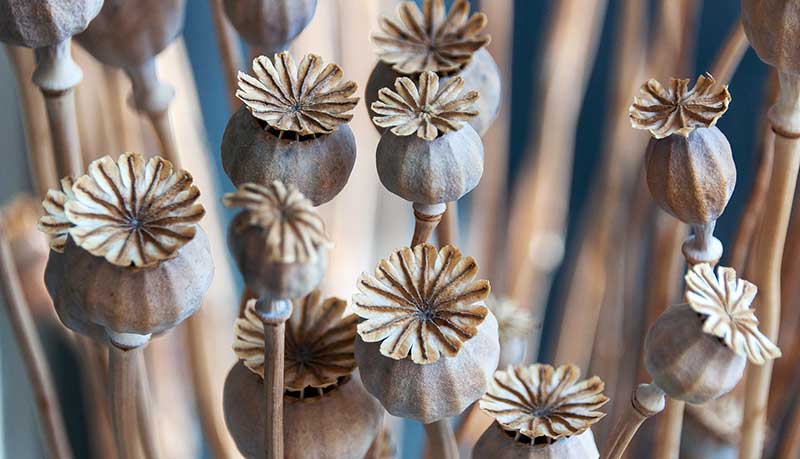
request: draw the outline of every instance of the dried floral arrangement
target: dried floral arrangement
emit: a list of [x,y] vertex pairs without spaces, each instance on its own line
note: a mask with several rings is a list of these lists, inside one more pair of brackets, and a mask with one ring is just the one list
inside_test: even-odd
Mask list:
[[[800,59],[795,42],[800,11],[788,0],[743,0],[741,22],[726,41],[712,70],[697,77],[639,80],[642,75],[683,75],[687,72],[665,47],[641,45],[644,14],[638,1],[625,1],[619,10],[618,77],[612,82],[607,149],[572,270],[553,356],[538,352],[549,278],[563,253],[563,234],[552,234],[567,203],[571,158],[540,152],[507,205],[504,196],[508,125],[508,25],[507,2],[484,2],[476,13],[468,0],[397,1],[394,15],[370,16],[371,34],[349,17],[341,19],[373,44],[375,64],[363,56],[327,52],[323,41],[301,35],[323,7],[327,13],[341,7],[312,0],[212,0],[232,108],[219,150],[222,168],[236,190],[221,197],[183,167],[207,175],[183,142],[184,117],[169,117],[180,94],[160,78],[155,65],[180,37],[187,1],[0,0],[0,41],[35,49],[33,80],[44,96],[45,137],[32,137],[31,160],[43,201],[39,216],[15,203],[0,210],[0,281],[11,324],[36,396],[45,447],[54,458],[75,458],[29,305],[30,283],[42,284],[82,361],[81,372],[99,393],[88,414],[95,424],[95,457],[123,459],[169,457],[159,439],[164,408],[154,414],[150,381],[164,379],[151,360],[167,353],[186,360],[203,433],[215,457],[379,459],[398,457],[399,417],[423,423],[428,457],[454,459],[468,451],[473,457],[582,459],[678,456],[683,428],[738,443],[740,458],[755,459],[772,453],[788,459],[800,448],[800,402],[792,400],[782,417],[772,408],[792,390],[781,368],[792,365],[796,344],[777,334],[793,289],[786,286],[800,242],[789,230],[800,158]],[[763,61],[778,70],[777,101],[765,117],[769,160],[762,164],[737,236],[726,252],[715,232],[737,186],[733,147],[718,124],[734,104],[727,84],[749,42]],[[603,1],[565,0],[557,4],[545,52],[537,149],[568,150],[587,72],[579,62],[590,59],[591,38],[574,38],[601,23]],[[131,107],[149,119],[149,152],[97,157],[80,146],[93,140],[78,128],[92,120],[73,92],[83,75],[71,55],[72,35],[96,62],[121,70],[132,84]],[[220,203],[236,212],[227,229],[228,250],[245,286],[238,304],[216,304],[214,274],[232,271],[219,247],[226,236],[208,217],[218,217]],[[376,218],[378,184],[412,206],[413,232],[397,241],[400,226]],[[663,2],[656,42],[687,48],[688,12],[675,13]],[[226,375],[212,374],[204,355],[212,346],[234,351]],[[457,204],[473,191],[469,241],[461,239]],[[231,310],[235,323],[201,323],[200,307]],[[152,341],[185,323],[186,342],[161,349]],[[506,254],[497,253],[499,234],[474,230],[485,221],[508,226]],[[621,318],[641,301],[647,307],[638,330],[622,329]],[[649,281],[617,305],[628,270]],[[36,244],[47,257],[43,283],[31,275]],[[253,58],[246,73],[240,60],[237,33],[250,45]],[[102,108],[122,130],[121,104],[108,102]],[[653,204],[659,207],[652,243],[644,236]],[[366,240],[380,233],[395,248],[378,251]],[[654,433],[636,433],[650,417],[658,422]],[[722,419],[737,419],[738,426],[712,427]],[[114,132],[115,149],[132,136]],[[767,428],[782,432],[786,438],[767,438]],[[34,216],[41,234],[28,238]],[[603,350],[609,337],[625,344]],[[342,39],[356,34],[337,24]],[[363,106],[356,82],[365,83]],[[800,323],[789,314],[786,327]]]

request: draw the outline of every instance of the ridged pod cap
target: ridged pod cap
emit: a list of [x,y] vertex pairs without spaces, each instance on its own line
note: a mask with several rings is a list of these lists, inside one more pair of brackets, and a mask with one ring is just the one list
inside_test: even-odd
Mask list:
[[83,31],[98,13],[103,5],[103,0],[0,0],[0,41],[11,45],[38,48],[55,45]]
[[800,73],[800,48],[796,45],[800,39],[800,30],[797,21],[800,16],[800,4],[792,0],[742,0],[741,6],[742,22],[743,26],[751,45],[761,60],[783,72],[796,74]]
[[553,443],[533,444],[525,444],[515,440],[514,434],[504,430],[495,422],[481,435],[472,452],[474,458],[517,459],[599,459],[599,454],[592,431],[587,430],[580,434],[559,440]]

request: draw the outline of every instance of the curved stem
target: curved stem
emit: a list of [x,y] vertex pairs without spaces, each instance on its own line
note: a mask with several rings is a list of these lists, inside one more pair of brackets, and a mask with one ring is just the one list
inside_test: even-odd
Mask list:
[[438,459],[459,459],[458,448],[453,430],[448,420],[444,419],[427,424],[423,424],[430,444],[431,457]]
[[664,409],[666,401],[664,392],[654,384],[641,384],[633,393],[631,402],[613,431],[605,448],[605,453],[601,456],[605,459],[618,459],[622,457],[627,447],[644,421],[660,412]]
[[0,227],[0,284],[9,321],[22,357],[35,399],[37,412],[41,426],[43,440],[52,457],[59,459],[70,459],[74,456],[65,431],[62,413],[54,387],[54,383],[35,325],[25,298],[4,228]]
[[142,347],[138,347],[127,350],[122,349],[110,343],[109,348],[109,366],[111,393],[111,406],[112,420],[119,458],[124,459],[136,459],[139,438],[137,434],[138,430],[137,400],[138,384],[137,374],[138,370],[137,363],[137,354],[142,353]]

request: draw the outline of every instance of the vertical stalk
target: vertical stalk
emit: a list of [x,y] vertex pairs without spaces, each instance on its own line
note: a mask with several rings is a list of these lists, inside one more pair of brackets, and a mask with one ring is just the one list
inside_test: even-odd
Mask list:
[[238,84],[237,76],[242,63],[241,50],[237,33],[231,24],[226,15],[223,7],[222,0],[209,0],[212,11],[214,26],[218,45],[223,65],[223,69],[227,86],[227,95],[231,112],[235,112],[242,103],[235,95]]
[[137,354],[142,354],[142,347],[136,347],[126,350],[113,344],[109,344],[109,366],[111,393],[111,405],[112,421],[118,452],[120,459],[136,459],[136,454],[139,439],[138,434],[137,395],[138,379]]
[[[777,103],[770,109],[769,116],[775,136],[773,169],[767,195],[771,204],[765,208],[756,245],[753,276],[755,283],[760,289],[759,308],[761,312],[761,325],[766,337],[777,343],[781,305],[780,291],[782,258],[800,163],[800,77],[780,71],[780,89]],[[739,457],[749,459],[761,458],[766,432],[766,414],[773,362],[768,360],[764,365],[749,368],[747,379],[743,431]]]
[[427,437],[429,441],[431,455],[430,457],[438,459],[458,459],[459,455],[454,433],[447,419],[443,419],[438,421],[424,425]]
[[440,204],[426,205],[414,203],[413,210],[415,221],[414,233],[412,238],[411,247],[427,242],[434,229],[436,228],[446,210],[446,204]]
[[440,247],[457,243],[459,231],[458,224],[458,206],[456,201],[446,203],[446,210],[441,219],[436,229],[437,242]]
[[138,430],[143,454],[146,459],[155,459],[159,457],[158,439],[152,419],[151,399],[152,401],[150,386],[147,369],[143,352],[139,352],[134,355],[136,368],[137,386],[137,418]]
[[256,305],[256,311],[262,321],[264,328],[264,395],[266,406],[265,417],[266,421],[264,451],[266,459],[284,459],[283,410],[284,378],[284,353],[285,323],[291,315],[292,305],[289,300],[274,299],[276,300],[261,300]]
[[656,415],[663,410],[666,402],[664,392],[654,384],[641,384],[633,393],[631,401],[619,422],[615,427],[602,455],[603,459],[620,459],[641,425],[649,418]]

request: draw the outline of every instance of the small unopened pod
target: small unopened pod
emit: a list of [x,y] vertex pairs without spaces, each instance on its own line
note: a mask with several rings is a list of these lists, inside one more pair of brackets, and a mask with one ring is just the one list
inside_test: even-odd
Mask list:
[[274,62],[264,55],[254,59],[252,66],[253,76],[240,72],[237,97],[245,103],[229,120],[223,136],[221,148],[223,168],[236,187],[249,182],[267,186],[275,180],[294,185],[317,206],[329,201],[343,189],[348,180],[356,159],[356,144],[354,135],[347,124],[352,118],[352,111],[359,99],[353,96],[357,89],[356,82],[343,80],[343,70],[336,64],[324,64],[320,57],[312,54],[305,55],[298,66],[288,51],[274,56]]
[[228,240],[231,253],[248,287],[262,298],[290,299],[303,297],[316,288],[323,276],[327,265],[327,253],[331,245],[324,228],[324,223],[310,201],[292,185],[286,186],[278,180],[266,186],[250,183],[243,184],[236,192],[228,194],[223,198],[225,206],[243,208],[235,217],[229,228]]
[[83,31],[99,12],[103,4],[103,0],[0,0],[0,41],[16,46],[22,46],[32,48],[40,48],[55,45]]
[[364,386],[393,415],[417,420],[427,424],[458,415],[484,393],[499,360],[499,349],[497,321],[485,305],[490,289],[488,281],[475,279],[478,269],[477,261],[470,257],[465,257],[452,245],[438,250],[430,244],[420,244],[413,249],[402,248],[380,262],[374,275],[363,273],[358,280],[359,293],[353,297],[353,311],[363,319],[358,326],[355,353]]
[[197,310],[213,277],[213,266],[208,239],[196,224],[204,214],[204,208],[196,202],[199,192],[188,172],[174,169],[171,163],[159,157],[147,160],[139,154],[127,153],[114,160],[107,156],[90,163],[87,174],[73,181],[65,177],[61,190],[50,190],[44,203],[46,214],[40,221],[39,228],[50,236],[51,251],[45,274],[45,281],[60,319],[69,329],[102,340],[108,334],[117,345],[127,346],[126,338],[143,343],[152,334],[158,334],[173,328]]
[[480,96],[475,90],[462,94],[464,83],[461,77],[452,78],[445,85],[440,86],[439,78],[434,72],[424,72],[416,82],[404,76],[394,81],[394,90],[384,88],[380,90],[379,100],[372,104],[373,111],[377,114],[373,119],[376,124],[389,129],[383,134],[377,147],[377,169],[381,182],[389,191],[413,203],[427,205],[456,201],[477,186],[482,176],[484,152],[480,136],[465,121],[477,115],[478,110],[473,106]]
[[[380,24],[381,31],[372,34],[372,41],[376,47],[379,59],[369,78],[365,96],[368,108],[378,99],[380,89],[391,86],[397,78],[405,76],[415,78],[427,71],[435,72],[444,83],[456,76],[463,78],[466,90],[479,92],[482,98],[476,102],[478,115],[469,120],[469,124],[482,136],[497,116],[501,100],[501,79],[498,67],[485,47],[490,41],[490,35],[483,33],[487,23],[486,14],[476,13],[470,16],[470,4],[468,0],[456,0],[447,12],[444,0],[423,0],[422,12],[414,1],[404,1],[397,7],[397,18],[382,17]],[[376,127],[382,132],[385,127],[375,122]],[[374,117],[377,113],[371,108],[370,115]]]
[[480,437],[473,451],[473,458],[522,459],[598,459],[599,453],[590,427],[606,416],[599,409],[609,401],[603,394],[604,383],[597,377],[579,381],[580,371],[575,365],[565,365],[556,368],[545,364],[534,364],[529,366],[509,366],[505,371],[497,371],[487,393],[480,399],[480,408],[496,421]]
[[[384,411],[379,402],[369,395],[353,372],[356,366],[353,353],[357,317],[351,315],[343,317],[347,302],[336,298],[323,299],[318,290],[294,303],[292,315],[286,323],[285,347],[284,444],[286,458],[363,459],[375,439],[381,433]],[[248,459],[260,459],[264,457],[265,404],[254,402],[262,399],[264,391],[263,379],[264,361],[263,324],[257,315],[252,301],[245,311],[244,317],[236,321],[234,350],[240,360],[229,372],[224,387],[224,408],[226,424],[240,452]]]
[[800,49],[796,45],[800,39],[800,30],[797,25],[798,6],[794,0],[743,0],[741,4],[742,22],[749,41],[751,45],[761,60],[783,72],[795,74],[800,74]]
[[263,53],[270,53],[283,51],[306,27],[314,17],[317,4],[317,0],[223,0],[225,12],[232,25],[250,46]]
[[709,264],[697,264],[685,276],[687,287],[686,299],[688,303],[669,307],[657,320],[650,329],[645,340],[645,365],[655,384],[671,397],[688,403],[699,404],[715,399],[729,392],[741,379],[747,360],[756,365],[760,365],[781,355],[780,350],[757,329],[758,322],[750,306],[757,292],[756,286],[744,280],[738,279],[732,268],[720,267],[716,276]]

